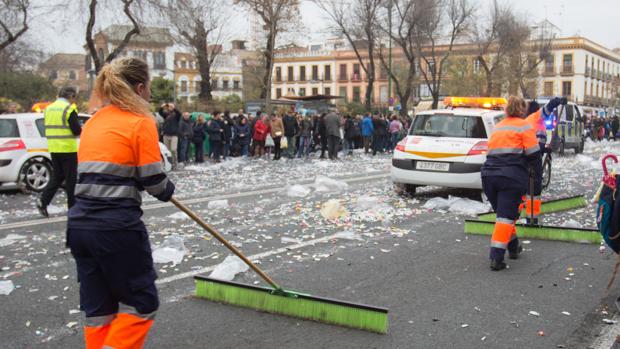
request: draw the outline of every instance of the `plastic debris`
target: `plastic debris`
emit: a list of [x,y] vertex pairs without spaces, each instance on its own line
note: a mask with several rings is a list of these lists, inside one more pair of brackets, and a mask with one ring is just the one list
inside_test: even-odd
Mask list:
[[301,243],[302,241],[303,240],[287,237],[282,237],[281,239],[281,243]]
[[489,204],[465,198],[449,196],[448,200],[441,197],[435,197],[428,200],[422,207],[423,209],[438,210],[447,209],[448,211],[459,214],[472,215],[488,212],[492,209]]
[[209,210],[213,210],[224,209],[228,208],[228,200],[224,199],[225,200],[218,200],[210,201],[207,206]]
[[332,220],[340,218],[344,216],[349,215],[345,207],[343,207],[339,200],[335,199],[331,199],[321,205],[320,212],[324,219]]
[[173,220],[183,220],[190,219],[190,218],[186,213],[182,212],[177,212],[175,213],[170,215],[167,217]]
[[343,181],[339,181],[328,177],[322,176],[317,176],[313,185],[317,192],[340,192],[348,189],[348,184]]
[[605,318],[601,320],[606,324],[611,325],[618,323],[617,322],[617,321]]
[[535,311],[529,311],[528,315],[539,317],[540,315],[541,314]]
[[7,236],[1,239],[0,240],[0,247],[3,247],[11,245],[16,242],[20,240],[26,239],[27,237],[22,235],[16,234],[8,234]]
[[375,208],[375,207],[379,206],[380,203],[378,198],[370,196],[361,196],[357,199],[356,210],[363,211]]
[[184,238],[177,234],[173,234],[165,239],[162,244],[158,246],[154,249],[152,254],[154,263],[161,263],[163,264],[172,262],[174,266],[182,262],[183,258],[187,252],[187,249],[184,244]]
[[222,263],[218,264],[209,276],[210,277],[222,280],[228,281],[232,281],[237,274],[247,271],[250,267],[245,263],[237,256],[229,255],[224,260]]
[[334,237],[339,239],[358,240],[364,240],[361,236],[354,231],[343,231],[338,233],[337,232],[334,236]]
[[4,281],[0,281],[0,295],[8,295],[13,291],[15,287],[12,281],[10,280],[6,280]]
[[287,186],[286,189],[286,195],[290,197],[304,197],[310,194],[312,190],[302,185],[295,184],[297,185]]
[[582,228],[582,225],[578,222],[572,219],[567,219],[562,225],[563,227],[578,228]]

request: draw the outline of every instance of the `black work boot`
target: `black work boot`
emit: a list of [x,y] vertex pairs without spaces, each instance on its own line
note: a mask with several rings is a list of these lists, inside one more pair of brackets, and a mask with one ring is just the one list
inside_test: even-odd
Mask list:
[[505,269],[507,265],[502,261],[495,260],[491,260],[490,266],[491,270],[495,271],[499,271]]
[[526,224],[532,226],[541,226],[540,220],[537,216],[536,218],[526,218]]
[[47,207],[43,205],[41,198],[37,198],[36,202],[36,206],[38,210],[41,215],[47,218],[49,218],[49,213],[48,215]]
[[509,248],[509,258],[513,260],[514,260],[518,259],[523,250],[523,249],[522,245],[518,245],[516,249],[514,250],[510,250]]

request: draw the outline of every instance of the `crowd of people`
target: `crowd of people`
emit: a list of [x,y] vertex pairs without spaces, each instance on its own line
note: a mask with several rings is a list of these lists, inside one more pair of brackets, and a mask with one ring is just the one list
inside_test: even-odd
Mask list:
[[[158,112],[160,138],[173,155],[173,167],[180,163],[212,161],[217,163],[230,157],[251,157],[278,160],[282,158],[308,158],[312,152],[320,152],[320,158],[337,159],[340,150],[344,156],[351,155],[354,149],[363,148],[365,153],[373,154],[391,152],[399,141],[405,136],[411,122],[411,118],[394,115],[375,114],[357,115],[341,115],[335,111],[317,115],[303,115],[292,111],[283,114],[245,113],[241,109],[235,114],[228,112],[214,112],[210,118],[201,113],[193,120],[188,112],[180,112],[174,104],[166,103],[161,106]],[[194,144],[194,158],[190,159],[190,144]],[[208,154],[202,152],[208,142]]]
[[587,134],[592,140],[596,141],[600,141],[604,139],[611,140],[615,140],[619,137],[618,133],[620,129],[620,119],[616,114],[615,116],[603,118],[590,116],[586,117],[585,129]]

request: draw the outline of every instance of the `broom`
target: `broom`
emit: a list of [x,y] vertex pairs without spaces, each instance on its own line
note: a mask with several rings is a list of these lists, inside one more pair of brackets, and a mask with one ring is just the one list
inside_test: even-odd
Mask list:
[[214,301],[250,308],[261,311],[285,315],[375,332],[383,334],[387,332],[388,322],[388,309],[384,308],[314,296],[284,289],[280,286],[262,270],[248,259],[243,253],[229,242],[211,226],[205,222],[186,206],[173,197],[170,201],[218,240],[243,261],[263,279],[271,288],[251,285],[199,276],[195,276],[196,288],[196,296]]

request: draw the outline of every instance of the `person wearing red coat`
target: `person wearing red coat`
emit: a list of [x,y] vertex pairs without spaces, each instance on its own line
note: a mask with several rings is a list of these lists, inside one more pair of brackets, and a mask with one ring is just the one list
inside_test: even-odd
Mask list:
[[255,143],[255,156],[259,158],[264,155],[265,151],[265,142],[267,137],[270,132],[270,125],[266,115],[263,115],[260,120],[255,123],[254,130],[253,139]]

